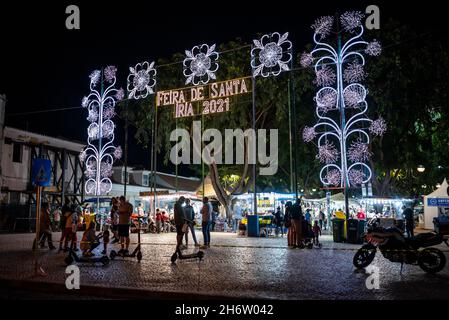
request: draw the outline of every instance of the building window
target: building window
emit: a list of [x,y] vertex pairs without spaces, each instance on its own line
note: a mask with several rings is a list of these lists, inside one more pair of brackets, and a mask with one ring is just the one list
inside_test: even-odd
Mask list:
[[12,161],[16,163],[22,163],[22,145],[15,143],[13,143],[13,157]]
[[147,174],[143,174],[143,179],[142,184],[145,186],[149,186],[149,175]]

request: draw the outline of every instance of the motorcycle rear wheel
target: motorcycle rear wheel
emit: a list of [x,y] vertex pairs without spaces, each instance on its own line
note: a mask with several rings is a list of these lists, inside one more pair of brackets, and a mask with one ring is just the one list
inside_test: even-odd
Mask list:
[[367,267],[374,259],[376,252],[376,247],[370,244],[368,244],[363,246],[359,249],[354,256],[353,260],[353,264],[356,268],[361,269]]
[[426,248],[420,252],[418,259],[418,265],[425,271],[433,274],[438,272],[442,270],[446,263],[446,258],[444,254],[439,249],[433,248]]

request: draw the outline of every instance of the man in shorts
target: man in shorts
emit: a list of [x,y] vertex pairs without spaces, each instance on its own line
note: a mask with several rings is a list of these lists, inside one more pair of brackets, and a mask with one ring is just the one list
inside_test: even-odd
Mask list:
[[120,239],[121,247],[121,251],[124,255],[129,253],[129,248],[130,240],[129,236],[130,218],[132,214],[133,210],[133,206],[128,202],[124,196],[120,196],[119,213],[118,235]]

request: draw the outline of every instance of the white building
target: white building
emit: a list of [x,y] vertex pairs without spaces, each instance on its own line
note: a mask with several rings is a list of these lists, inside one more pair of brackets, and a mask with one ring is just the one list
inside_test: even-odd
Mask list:
[[23,130],[5,126],[2,130],[2,134],[3,138],[0,142],[1,158],[1,202],[11,204],[26,204],[33,201],[35,190],[31,183],[31,173],[32,159],[39,156],[42,156],[51,160],[52,164],[51,186],[44,189],[44,191],[49,201],[56,202],[61,202],[61,197],[67,196],[77,198],[82,197],[83,181],[83,167],[78,158],[78,153],[85,146],[81,143],[61,138],[55,138]]

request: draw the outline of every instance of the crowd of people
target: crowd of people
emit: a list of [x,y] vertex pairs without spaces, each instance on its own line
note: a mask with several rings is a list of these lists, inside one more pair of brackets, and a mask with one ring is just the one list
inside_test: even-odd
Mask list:
[[[182,196],[174,204],[172,217],[164,210],[156,209],[155,214],[146,214],[140,204],[135,213],[133,205],[127,201],[125,196],[111,199],[108,223],[104,224],[100,233],[96,235],[96,226],[98,222],[88,209],[66,199],[63,206],[57,208],[51,213],[49,204],[44,202],[41,207],[39,226],[39,245],[44,248],[46,241],[50,250],[57,249],[53,242],[52,231],[60,231],[59,251],[79,251],[78,244],[79,244],[84,256],[92,255],[92,250],[99,245],[101,238],[103,242],[103,254],[107,254],[107,247],[110,241],[110,231],[112,235],[111,244],[120,243],[121,251],[125,254],[129,252],[130,238],[130,227],[134,226],[140,228],[143,224],[148,230],[150,223],[154,225],[154,232],[158,233],[176,231],[177,246],[182,249],[187,247],[189,243],[189,234],[195,246],[205,249],[210,247],[212,226],[214,221],[214,208],[207,197],[203,198],[201,210],[197,213],[192,205],[191,200]],[[283,212],[279,206],[272,214],[272,226],[274,226],[276,236],[284,236],[285,228],[287,232],[287,243],[290,248],[303,247],[305,237],[312,237],[314,243],[318,243],[323,230],[327,230],[329,223],[327,215],[321,210],[313,210],[309,207],[304,207],[299,197],[294,203],[287,201]],[[409,237],[413,237],[415,224],[413,209],[403,207],[403,214],[405,230]],[[246,213],[236,210],[231,222],[233,231],[238,232],[241,221]],[[203,245],[199,243],[195,230],[198,214],[201,218],[201,230],[203,237]],[[336,218],[345,219],[345,213],[341,210],[334,210],[329,218]],[[366,219],[365,213],[361,209],[349,218]],[[78,243],[77,231],[84,231],[82,240]]]

